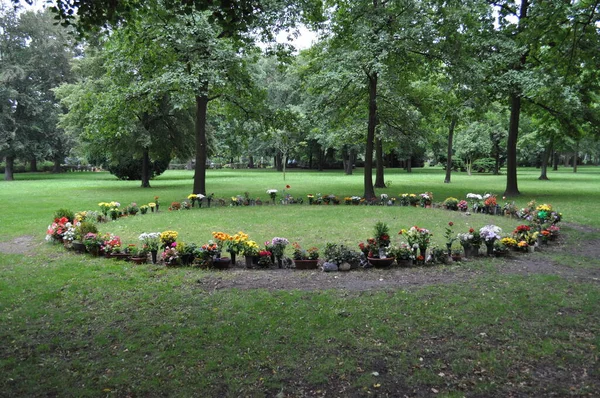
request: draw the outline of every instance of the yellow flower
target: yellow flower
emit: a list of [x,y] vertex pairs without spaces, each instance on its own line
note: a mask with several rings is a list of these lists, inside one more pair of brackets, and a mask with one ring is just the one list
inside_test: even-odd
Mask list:
[[156,204],[154,202],[150,202],[149,204],[148,202],[148,206],[152,208],[156,207]]
[[195,194],[189,194],[187,198],[191,200],[192,199],[193,199],[197,198],[197,195]]

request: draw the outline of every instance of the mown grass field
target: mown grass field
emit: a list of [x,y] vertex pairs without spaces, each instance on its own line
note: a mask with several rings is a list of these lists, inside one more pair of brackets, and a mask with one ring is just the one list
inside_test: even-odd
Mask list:
[[[566,222],[562,249],[533,255],[537,260],[554,264],[555,273],[504,273],[511,261],[483,260],[427,270],[439,277],[466,270],[472,277],[453,283],[428,283],[376,290],[337,290],[202,289],[198,281],[235,275],[187,268],[166,269],[159,266],[139,266],[75,255],[42,241],[54,210],[64,207],[76,210],[96,209],[99,201],[146,203],[159,195],[164,211],[171,201],[182,200],[191,192],[192,172],[169,172],[153,181],[151,189],[140,189],[137,182],[116,181],[106,173],[17,175],[17,182],[0,183],[0,243],[24,236],[33,236],[33,249],[25,254],[0,254],[0,396],[257,396],[499,396],[600,396],[600,370],[598,363],[600,316],[599,261],[587,252],[573,255],[571,247],[600,240],[597,204],[600,199],[600,168],[580,168],[577,175],[568,170],[550,173],[551,181],[537,181],[537,170],[520,171],[519,182],[523,196],[516,201],[522,206],[532,199],[550,203],[563,212]],[[102,230],[116,233],[133,243],[142,231],[178,230],[183,240],[201,243],[209,239],[212,230],[245,231],[260,242],[278,235],[322,248],[325,242],[343,242],[354,245],[370,236],[375,221],[386,220],[393,231],[416,224],[433,229],[438,244],[447,221],[454,221],[456,231],[493,222],[509,231],[516,222],[497,216],[462,216],[447,211],[392,207],[304,206],[216,207],[132,217],[101,225]],[[266,201],[266,189],[290,187],[289,193],[304,197],[309,193],[361,195],[363,175],[345,176],[338,172],[289,171],[285,182],[280,174],[264,170],[242,171],[209,171],[207,189],[224,198],[247,192]],[[385,178],[392,186],[376,193],[433,192],[437,202],[448,196],[463,198],[467,192],[503,192],[504,176],[454,174],[452,184],[444,184],[441,170],[423,169],[410,174],[390,169]],[[349,274],[327,274],[335,279]]]

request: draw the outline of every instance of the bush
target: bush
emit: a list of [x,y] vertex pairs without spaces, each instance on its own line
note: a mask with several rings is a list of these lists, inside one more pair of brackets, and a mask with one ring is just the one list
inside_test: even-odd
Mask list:
[[58,218],[59,219],[63,217],[67,218],[67,219],[72,223],[75,217],[75,216],[74,212],[68,209],[61,208],[56,211],[55,210],[54,219]]
[[494,171],[495,165],[495,159],[493,158],[483,158],[477,160],[472,163],[472,170],[479,173],[489,173]]
[[[107,167],[109,172],[122,180],[142,180],[142,159],[126,158],[120,158],[117,164],[111,164]],[[150,162],[150,177],[151,179],[163,173],[169,167],[169,159],[159,159]]]
[[82,221],[76,228],[76,240],[80,240],[89,233],[97,234],[98,230],[95,224],[91,223],[92,222]]

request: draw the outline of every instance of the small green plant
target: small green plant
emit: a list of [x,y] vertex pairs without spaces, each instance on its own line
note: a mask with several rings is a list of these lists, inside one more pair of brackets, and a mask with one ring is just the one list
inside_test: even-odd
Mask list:
[[95,224],[91,223],[92,222],[83,221],[78,224],[75,229],[75,238],[76,240],[80,240],[89,233],[97,234],[98,233],[98,229]]
[[54,214],[54,219],[60,219],[64,217],[68,219],[69,222],[73,222],[75,217],[75,213],[68,209],[63,208],[56,210]]

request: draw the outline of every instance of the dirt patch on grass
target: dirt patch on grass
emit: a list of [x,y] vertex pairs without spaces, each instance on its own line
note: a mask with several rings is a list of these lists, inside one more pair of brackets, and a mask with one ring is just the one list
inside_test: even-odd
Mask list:
[[17,237],[10,241],[6,242],[0,242],[0,252],[6,254],[28,254],[33,252],[35,248],[41,244],[41,242],[37,242],[33,236],[26,235]]

